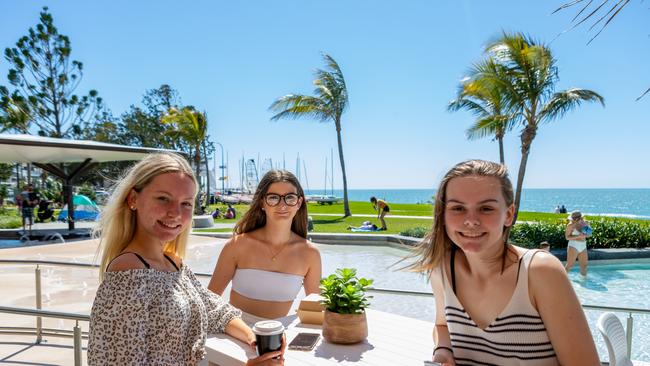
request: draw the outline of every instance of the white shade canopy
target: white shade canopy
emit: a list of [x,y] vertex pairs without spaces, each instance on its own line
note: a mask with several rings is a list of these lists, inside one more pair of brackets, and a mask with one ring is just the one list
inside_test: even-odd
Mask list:
[[72,186],[79,178],[102,162],[140,160],[150,153],[161,152],[176,152],[171,150],[135,147],[84,140],[75,140],[46,137],[23,134],[0,134],[0,163],[30,163],[62,179],[68,206],[68,220],[69,231],[75,230],[73,216],[74,206],[72,202],[73,191]]
[[140,160],[149,153],[158,152],[175,152],[170,150],[136,147],[106,143],[84,140],[73,140],[21,134],[0,134],[0,163],[39,163],[43,164],[56,163],[72,163],[83,162],[89,159],[95,163],[113,161],[125,161]]

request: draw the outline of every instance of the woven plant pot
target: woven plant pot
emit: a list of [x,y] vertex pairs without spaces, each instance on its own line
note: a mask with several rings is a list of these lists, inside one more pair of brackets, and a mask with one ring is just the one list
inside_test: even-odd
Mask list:
[[358,314],[342,314],[331,312],[327,310],[324,313],[323,325],[322,330],[323,336],[329,343],[346,344],[352,344],[361,342],[367,338],[368,332],[366,313]]

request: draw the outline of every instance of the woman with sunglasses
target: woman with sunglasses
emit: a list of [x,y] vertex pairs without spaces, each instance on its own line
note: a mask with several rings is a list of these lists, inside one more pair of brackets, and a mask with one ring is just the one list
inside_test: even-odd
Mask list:
[[321,276],[321,262],[319,250],[307,240],[307,211],[304,193],[296,176],[285,170],[270,170],[260,181],[249,209],[235,226],[233,238],[227,242],[221,252],[208,288],[221,296],[231,280],[230,303],[245,312],[261,318],[276,318],[286,316],[301,288],[304,287],[305,294],[318,293]]

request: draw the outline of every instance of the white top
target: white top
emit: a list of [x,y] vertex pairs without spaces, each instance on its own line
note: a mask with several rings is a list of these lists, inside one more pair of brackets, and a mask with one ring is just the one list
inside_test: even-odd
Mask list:
[[245,269],[237,268],[232,280],[232,290],[242,295],[251,299],[266,301],[273,301],[277,302],[292,301],[295,299],[303,284],[304,277],[300,275],[254,269]]
[[542,366],[559,365],[554,349],[550,341],[544,324],[539,314],[530,302],[528,287],[528,267],[536,251],[530,249],[520,258],[516,287],[509,302],[497,317],[484,329],[479,328],[466,311],[455,294],[442,265],[440,269],[443,275],[445,315],[450,336],[455,360],[457,365],[497,365],[506,366],[515,365]]

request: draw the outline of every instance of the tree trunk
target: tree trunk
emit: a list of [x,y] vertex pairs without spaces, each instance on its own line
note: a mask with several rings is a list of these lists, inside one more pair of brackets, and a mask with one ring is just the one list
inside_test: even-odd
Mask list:
[[200,181],[201,183],[200,174],[200,161],[201,157],[200,152],[200,144],[196,146],[195,157],[195,172],[196,178],[199,184],[198,185],[198,190],[195,201],[195,211],[194,209],[195,214],[199,215],[201,210],[200,211],[200,206],[201,200],[200,202],[201,192],[201,186]]
[[498,143],[499,145],[500,163],[505,166],[504,153],[503,136],[501,135],[502,136],[497,136]]
[[340,163],[342,171],[343,189],[344,213],[344,217],[352,216],[349,206],[347,186],[347,179],[344,160],[343,153],[341,132],[340,121],[340,117],[335,120],[336,131],[337,133],[338,151],[339,153]]
[[530,152],[530,148],[536,134],[536,128],[529,123],[522,133],[521,138],[521,152],[522,154],[519,169],[515,197],[515,211],[512,225],[515,224],[517,219],[520,205],[524,178],[527,164],[528,157]]
[[[202,144],[203,145],[204,157],[205,166],[206,172],[206,206],[208,206],[210,202],[210,194],[211,196],[210,187],[210,182],[208,160],[207,149],[205,143],[205,139]],[[216,170],[215,172],[215,177],[216,175]],[[216,187],[216,182],[215,185]]]

